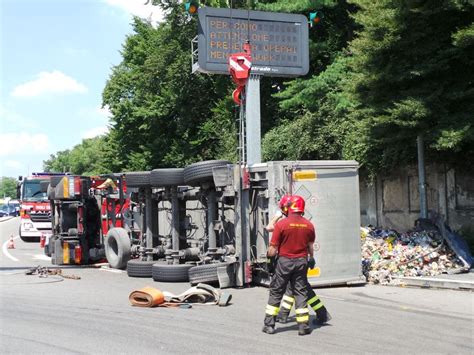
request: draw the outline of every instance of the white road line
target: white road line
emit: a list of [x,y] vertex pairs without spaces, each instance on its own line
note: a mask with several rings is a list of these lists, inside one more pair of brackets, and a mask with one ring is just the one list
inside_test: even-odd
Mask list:
[[324,299],[329,299],[341,301],[346,301],[346,299],[338,298],[339,297],[334,297],[323,295],[322,295],[318,292],[317,291],[317,295],[323,298]]
[[[20,260],[14,257],[8,252],[7,247],[8,244],[10,240],[9,238],[7,241],[6,240],[2,246],[2,250],[3,254],[9,258],[14,261],[18,261]],[[14,238],[12,239],[17,239],[18,237],[18,236]]]
[[116,269],[106,268],[101,267],[99,270],[104,271],[115,273],[122,273],[126,271]]
[[37,254],[35,255],[33,255],[33,259],[38,260],[50,261],[51,259],[51,257],[46,256],[48,255]]

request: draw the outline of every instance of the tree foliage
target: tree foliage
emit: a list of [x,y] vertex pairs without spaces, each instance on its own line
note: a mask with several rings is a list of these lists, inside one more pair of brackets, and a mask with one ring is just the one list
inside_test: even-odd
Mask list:
[[0,180],[0,198],[11,197],[9,198],[16,199],[16,191],[17,181],[15,178],[7,177],[2,177]]
[[275,96],[281,100],[281,107],[289,118],[285,123],[268,132],[263,141],[263,154],[265,159],[308,159],[341,159],[344,140],[350,127],[346,118],[352,104],[343,90],[347,82],[347,66],[348,58],[341,56],[321,74],[304,81],[294,81],[288,89]]
[[348,84],[349,71],[348,63],[350,59],[344,50],[352,36],[356,25],[349,15],[356,8],[343,1],[321,1],[317,2],[299,1],[291,5],[283,1],[271,4],[271,8],[285,10],[290,6],[294,9],[296,4],[301,5],[295,9],[301,12],[307,13],[316,8],[324,12],[323,23],[310,29],[310,58],[311,66],[309,74],[305,78],[301,78],[287,82],[285,87],[273,97],[279,102],[281,115],[285,118],[284,123],[275,127],[263,138],[263,155],[265,160],[288,159],[341,159],[344,140],[350,127],[347,116],[350,108],[353,104],[345,91]]
[[[136,18],[133,24],[134,34],[128,36],[122,50],[123,62],[115,67],[103,93],[104,104],[108,104],[113,115],[112,124],[112,132],[116,145],[116,154],[119,158],[121,167],[130,170],[139,170],[175,166],[182,166],[192,161],[203,159],[210,159],[228,154],[228,137],[235,134],[232,111],[228,103],[222,102],[224,97],[230,97],[231,82],[228,78],[221,76],[195,75],[191,74],[190,47],[190,39],[195,36],[196,20],[189,18],[180,5],[173,1],[161,3],[167,13],[166,21],[154,29],[150,24]],[[225,113],[221,107],[227,108]]]
[[[474,153],[474,43],[473,6],[468,1],[456,0],[429,1],[425,0],[258,0],[208,0],[206,6],[227,7],[307,14],[315,10],[324,12],[323,22],[309,29],[310,69],[306,76],[294,79],[264,78],[261,82],[261,112],[262,150],[264,160],[297,159],[356,159],[371,173],[390,167],[412,163],[416,158],[416,137],[421,134],[425,138],[427,159],[454,164],[473,165],[473,161],[464,158]],[[238,110],[230,98],[234,85],[227,75],[191,74],[190,40],[196,35],[197,19],[185,13],[183,5],[173,0],[154,0],[154,4],[163,8],[166,14],[165,20],[156,27],[145,21],[136,18],[132,25],[133,31],[125,40],[122,50],[122,62],[113,68],[103,93],[103,104],[109,106],[112,113],[110,133],[98,140],[86,141],[70,150],[59,152],[44,163],[46,168],[57,171],[70,170],[76,173],[145,170],[161,167],[180,167],[199,160],[222,158],[237,161]]]
[[352,95],[355,106],[351,113],[355,128],[345,142],[345,156],[354,157],[373,170],[414,162],[416,158],[416,137],[422,134],[426,140],[428,156],[449,162],[461,159],[468,152],[472,152],[474,139],[474,49],[472,37],[473,6],[456,0],[436,1],[389,1],[352,0],[361,9],[354,14],[354,18],[362,28],[350,44],[351,58],[351,84],[347,92]]
[[70,150],[69,149],[57,152],[55,155],[51,155],[49,159],[43,162],[43,167],[45,171],[54,172],[69,172],[80,175],[92,175],[103,174],[112,172],[107,156],[108,156],[107,152],[109,148],[108,138],[101,136],[89,139],[84,139],[81,144],[77,145]]

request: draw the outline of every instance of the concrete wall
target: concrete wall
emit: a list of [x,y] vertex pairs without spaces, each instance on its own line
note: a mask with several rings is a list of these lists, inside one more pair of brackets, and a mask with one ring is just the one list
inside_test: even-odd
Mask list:
[[[413,228],[415,220],[419,218],[418,172],[416,167],[408,167],[386,174],[377,176],[373,183],[361,177],[360,184],[361,224],[365,226],[369,224],[386,228],[391,228],[401,231]],[[436,212],[442,215],[450,226],[454,229],[469,227],[474,228],[474,174],[446,168],[442,165],[432,165],[426,167],[426,185],[428,210]]]

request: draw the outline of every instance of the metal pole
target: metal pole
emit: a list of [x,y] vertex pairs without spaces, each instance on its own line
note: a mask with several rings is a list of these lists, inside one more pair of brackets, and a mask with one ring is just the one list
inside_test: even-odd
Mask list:
[[245,264],[246,258],[245,247],[246,235],[245,213],[242,208],[243,202],[242,202],[244,193],[243,186],[243,174],[242,170],[245,166],[245,141],[244,137],[245,133],[245,128],[244,124],[245,116],[245,107],[246,97],[244,97],[239,113],[239,161],[237,169],[238,169],[238,191],[237,198],[235,201],[235,233],[236,241],[235,245],[236,249],[236,254],[238,257],[238,268],[236,274],[236,286],[240,287],[245,284]]
[[426,187],[425,178],[425,172],[424,149],[424,141],[421,133],[417,138],[418,160],[418,165],[419,185],[420,207],[420,218],[428,218],[427,209]]
[[245,91],[245,120],[246,124],[245,135],[245,141],[247,157],[247,163],[249,166],[256,163],[261,163],[261,128],[260,105],[260,75],[251,74],[248,80]]
[[214,228],[214,222],[216,219],[216,215],[217,211],[216,206],[216,194],[215,190],[211,189],[208,193],[207,198],[207,224],[209,240],[208,241],[208,248],[216,248],[217,244],[216,243],[216,234]]
[[[153,210],[152,206],[153,202],[152,197],[152,193],[151,188],[146,188],[145,191],[145,211],[146,219],[145,217],[146,229],[146,248],[152,248],[153,246]],[[150,254],[147,255],[147,260],[149,261],[153,260],[153,256]]]
[[179,202],[177,192],[177,188],[172,186],[171,190],[171,194],[172,216],[172,249],[176,251],[179,250],[179,234],[180,226],[179,213],[180,215],[179,206]]

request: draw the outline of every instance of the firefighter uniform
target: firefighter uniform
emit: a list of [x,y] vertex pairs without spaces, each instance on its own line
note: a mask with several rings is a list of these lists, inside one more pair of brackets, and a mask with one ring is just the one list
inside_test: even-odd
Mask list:
[[288,217],[280,221],[276,224],[270,245],[278,250],[278,258],[275,273],[270,285],[270,292],[266,312],[263,331],[270,334],[274,332],[275,321],[280,309],[280,303],[289,284],[293,291],[296,304],[296,320],[299,325],[299,335],[309,334],[309,312],[306,306],[308,296],[307,279],[307,269],[308,245],[314,243],[315,237],[314,227],[310,221],[305,218],[299,213],[291,213],[291,208]]
[[[316,318],[317,322],[321,324],[327,322],[331,317],[328,312],[321,300],[316,294],[311,286],[308,281],[306,285],[308,297],[307,302],[308,307],[312,308],[316,314]],[[282,323],[286,323],[290,312],[295,302],[295,298],[293,295],[293,291],[290,284],[289,284],[284,295],[282,300],[281,307],[279,315],[279,321]]]

